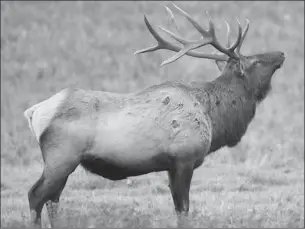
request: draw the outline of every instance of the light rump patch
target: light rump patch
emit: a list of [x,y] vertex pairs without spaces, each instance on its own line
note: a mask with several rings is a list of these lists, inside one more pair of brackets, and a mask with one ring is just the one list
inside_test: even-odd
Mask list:
[[69,90],[65,89],[50,98],[32,106],[32,107],[27,109],[24,113],[24,115],[28,121],[29,127],[34,135],[39,144],[39,140],[40,136],[43,132],[50,124],[53,118],[57,111],[57,109],[60,105],[66,98],[68,94],[68,91]]

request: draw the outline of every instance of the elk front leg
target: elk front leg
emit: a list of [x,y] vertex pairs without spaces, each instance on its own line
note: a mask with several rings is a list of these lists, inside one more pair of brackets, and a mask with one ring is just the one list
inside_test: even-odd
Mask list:
[[186,224],[186,220],[189,210],[189,193],[191,181],[193,173],[194,166],[193,163],[188,163],[184,162],[180,161],[182,162],[175,163],[175,166],[167,173],[169,174],[170,188],[178,219],[177,225],[178,227],[182,227],[187,226]]
[[55,226],[55,223],[57,219],[57,215],[58,211],[59,199],[58,201],[48,200],[46,203],[46,205],[48,213],[50,223],[52,228]]

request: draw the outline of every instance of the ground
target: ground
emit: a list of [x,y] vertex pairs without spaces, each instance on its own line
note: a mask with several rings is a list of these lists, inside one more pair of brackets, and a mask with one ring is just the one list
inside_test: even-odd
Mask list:
[[[155,42],[145,27],[143,13],[153,24],[170,26],[164,6],[171,2],[9,2],[1,1],[1,227],[29,227],[27,191],[40,176],[43,164],[39,148],[23,114],[25,109],[47,98],[66,87],[74,87],[123,93],[134,92],[154,84],[169,80],[209,81],[220,75],[214,61],[185,57],[167,66],[159,67],[160,63],[174,53],[164,51],[134,56],[135,51],[151,45]],[[191,226],[196,227],[283,227],[304,228],[304,2],[279,1],[267,2],[177,2],[176,4],[195,17],[206,27],[207,21],[205,10],[213,17],[221,42],[225,41],[226,26],[223,20],[228,20],[236,34],[235,17],[244,25],[246,17],[251,21],[250,29],[242,50],[245,55],[274,50],[283,51],[287,57],[284,66],[276,74],[272,82],[273,90],[266,100],[258,107],[255,118],[239,145],[233,148],[224,148],[207,157],[205,163],[195,171],[190,193],[191,203],[190,212]],[[80,167],[70,177],[62,195],[59,221],[62,226],[80,227],[175,227],[175,216],[166,173],[154,173],[122,181],[112,182],[86,172]],[[198,34],[183,17],[176,16],[180,30],[189,38],[198,38]],[[43,208],[43,226],[50,225]],[[213,52],[212,48],[203,48],[208,52]]]

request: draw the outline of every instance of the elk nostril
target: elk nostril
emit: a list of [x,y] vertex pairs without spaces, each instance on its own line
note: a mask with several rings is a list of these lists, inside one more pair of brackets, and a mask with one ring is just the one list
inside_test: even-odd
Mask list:
[[280,63],[280,65],[282,65],[285,59],[285,54],[283,52],[279,52],[278,60]]
[[284,52],[279,51],[275,51],[277,52],[274,52],[274,56],[281,57],[281,58],[285,57],[285,56]]
[[282,52],[280,52],[280,56],[283,58],[285,58],[285,54]]

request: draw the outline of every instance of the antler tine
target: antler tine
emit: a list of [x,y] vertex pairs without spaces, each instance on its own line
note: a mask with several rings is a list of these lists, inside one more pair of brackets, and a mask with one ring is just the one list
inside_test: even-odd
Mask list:
[[240,42],[236,49],[236,52],[239,56],[240,54],[240,50],[246,36],[249,28],[250,22],[247,18],[246,21],[246,27],[241,36]]
[[241,41],[242,33],[242,28],[240,23],[238,19],[236,17],[236,19],[238,26],[238,36],[235,42],[229,49],[229,50],[234,51],[239,45]]
[[144,21],[149,31],[158,43],[157,45],[151,47],[136,51],[134,54],[136,55],[137,54],[148,52],[156,51],[157,50],[162,49],[162,45],[166,43],[167,43],[153,28],[147,19],[145,15],[144,16]]
[[230,39],[231,31],[229,23],[226,21],[225,21],[227,28],[227,48],[229,48],[231,43]]
[[188,19],[189,22],[193,25],[196,30],[204,36],[209,36],[209,32],[202,28],[191,16],[176,5],[173,3],[172,3],[175,8],[184,16]]
[[211,16],[210,15],[208,11],[209,10],[206,10],[206,14],[208,18],[209,22],[209,26],[208,33],[211,33],[208,35],[212,35],[211,34],[215,36],[215,28],[214,23]]
[[173,12],[166,6],[164,6],[169,16],[170,23],[171,22],[174,26],[175,28],[178,33],[179,35],[180,33],[180,32],[176,22],[175,19]]

